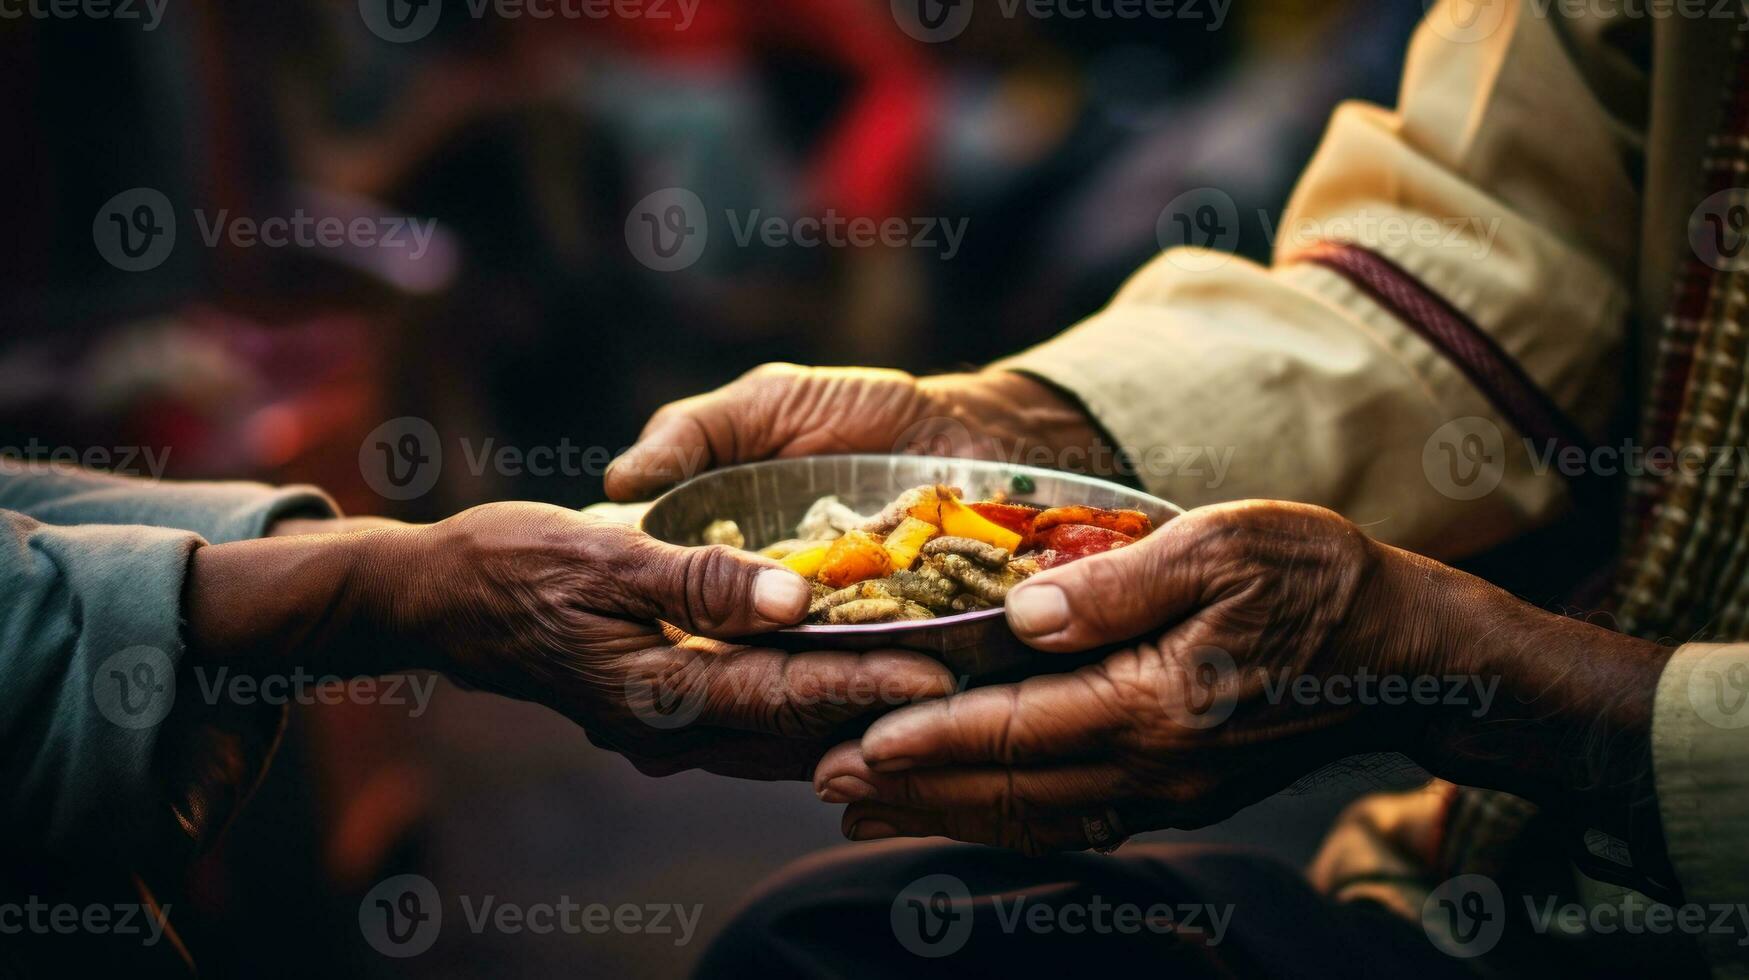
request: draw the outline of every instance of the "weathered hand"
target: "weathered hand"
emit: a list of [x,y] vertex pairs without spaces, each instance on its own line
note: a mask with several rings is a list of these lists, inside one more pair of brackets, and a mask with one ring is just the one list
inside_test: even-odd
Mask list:
[[1382,603],[1395,558],[1332,513],[1298,505],[1244,504],[1193,510],[1134,546],[1047,571],[1014,590],[1008,601],[1009,621],[1024,639],[1043,650],[1068,653],[1147,633],[1147,640],[1072,673],[1041,676],[899,711],[875,724],[860,741],[834,749],[817,769],[816,786],[830,802],[857,800],[844,817],[852,837],[937,834],[1034,850],[1087,847],[1081,818],[1113,807],[1129,831],[1210,824],[1286,785],[1320,763],[1387,743],[1393,727],[1350,707],[1315,710],[1269,698],[1278,676],[1324,677],[1373,663],[1386,644],[1385,618],[1366,614]]
[[441,670],[469,684],[546,705],[577,721],[596,743],[623,753],[647,773],[667,773],[693,768],[759,778],[804,778],[841,723],[951,690],[952,679],[941,663],[913,653],[782,653],[706,640],[750,635],[799,622],[810,598],[806,582],[774,561],[724,547],[688,549],[660,543],[631,527],[536,503],[484,505],[432,526],[391,525],[355,533],[295,536],[200,549],[191,590],[191,637],[199,655],[263,673],[284,669],[288,660],[344,676],[417,668]]
[[874,723],[861,740],[834,748],[816,769],[816,789],[827,802],[851,802],[843,823],[851,838],[942,835],[1033,850],[1088,847],[1083,818],[1113,813],[1126,832],[1207,825],[1269,795],[1326,763],[1360,752],[1401,751],[1446,778],[1518,793],[1590,826],[1644,840],[1648,818],[1650,705],[1666,649],[1536,610],[1474,577],[1373,541],[1335,514],[1302,505],[1250,502],[1192,510],[1134,546],[1044,572],[1010,593],[1008,621],[1032,646],[1070,652],[1142,635],[1143,641],[1072,673],[1043,676],[900,710]]
[[716,391],[669,404],[654,414],[637,443],[611,466],[606,476],[607,493],[616,500],[640,499],[707,468],[773,458],[857,452],[890,452],[981,457],[1045,448],[1048,458],[1020,461],[1051,465],[1073,448],[1080,466],[1111,455],[1084,411],[1048,387],[1019,374],[995,371],[920,379],[899,371],[858,368],[809,368],[786,364],[767,364]]

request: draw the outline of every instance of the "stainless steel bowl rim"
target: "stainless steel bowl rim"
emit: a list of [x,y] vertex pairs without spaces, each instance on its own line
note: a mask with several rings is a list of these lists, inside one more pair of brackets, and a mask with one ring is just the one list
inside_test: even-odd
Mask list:
[[[780,633],[824,636],[928,631],[1004,617],[1004,607],[988,609],[918,620],[848,625],[806,624],[775,631]],[[1144,499],[1174,513],[1183,513],[1182,508],[1139,490],[1097,477],[1006,462],[940,457],[942,461],[979,467],[988,466],[1009,477],[1021,475],[1082,484]],[[701,482],[714,480],[738,472],[780,467],[795,463],[795,459],[779,459],[737,465],[711,470],[677,485],[656,498],[645,515],[654,512],[667,500]],[[886,454],[840,454],[813,458],[822,461],[842,461],[860,464],[877,465],[899,459],[923,461],[934,457],[909,456]]]

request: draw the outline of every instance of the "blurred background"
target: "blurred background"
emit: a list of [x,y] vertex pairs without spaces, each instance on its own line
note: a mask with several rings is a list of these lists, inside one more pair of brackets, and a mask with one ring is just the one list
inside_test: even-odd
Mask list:
[[[925,373],[973,366],[1046,338],[1093,311],[1161,245],[1163,209],[1180,196],[1218,189],[1236,206],[1226,243],[1255,258],[1338,100],[1391,101],[1420,0],[1182,0],[1171,17],[1067,17],[1088,2],[1031,5],[977,0],[966,21],[930,30],[932,1],[909,0],[652,0],[574,17],[481,0],[128,0],[135,17],[41,13],[0,20],[8,255],[0,272],[0,447],[22,450],[143,447],[166,461],[165,476],[319,483],[351,513],[431,520],[483,501],[517,497],[579,507],[601,500],[600,468],[663,402],[713,387],[766,360],[887,365]],[[202,864],[182,927],[208,976],[675,976],[683,973],[751,884],[786,860],[838,842],[837,817],[803,786],[742,784],[698,774],[649,781],[545,711],[443,686],[428,712],[361,704],[298,709],[278,767],[223,849]],[[382,959],[359,939],[358,900],[379,879],[406,870],[428,875],[445,892],[527,901],[700,904],[700,935],[504,936],[447,928],[433,951],[410,961]],[[406,416],[429,421],[455,458],[427,493],[383,495],[360,466],[367,433]],[[1333,789],[1270,802],[1201,837],[1257,843],[1303,861],[1346,791]],[[813,246],[740,234],[749,220],[900,220],[928,242]],[[572,465],[471,468],[456,446],[577,447]],[[237,229],[276,218],[367,231],[276,247]],[[658,236],[702,219],[710,234],[671,265]]]

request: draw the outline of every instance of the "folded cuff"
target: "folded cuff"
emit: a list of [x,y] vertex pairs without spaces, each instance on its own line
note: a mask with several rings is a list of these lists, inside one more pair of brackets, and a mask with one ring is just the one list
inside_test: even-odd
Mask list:
[[[1659,680],[1653,724],[1654,773],[1669,856],[1688,903],[1734,907],[1749,900],[1749,645],[1690,644],[1673,654]],[[1708,932],[1702,942],[1718,976],[1749,976],[1749,946],[1738,945],[1746,936]]]

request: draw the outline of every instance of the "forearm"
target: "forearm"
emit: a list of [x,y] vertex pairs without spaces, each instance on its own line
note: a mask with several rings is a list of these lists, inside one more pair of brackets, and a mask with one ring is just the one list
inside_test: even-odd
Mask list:
[[1661,881],[1669,881],[1652,767],[1652,719],[1659,677],[1673,649],[1542,610],[1472,577],[1447,568],[1429,575],[1431,603],[1442,611],[1429,619],[1445,636],[1439,674],[1464,673],[1493,694],[1486,704],[1441,704],[1424,717],[1415,754],[1431,772],[1457,783],[1505,791],[1535,803],[1577,830],[1601,830],[1628,844],[1638,869]]
[[[389,627],[389,617],[400,599],[396,591],[410,586],[417,529],[393,524],[371,530],[340,533],[306,533],[200,548],[193,556],[185,586],[184,605],[189,653],[195,664],[229,667],[238,672],[272,674],[299,668],[320,674],[347,677],[432,666],[417,645],[400,642]],[[279,536],[294,529],[275,527]]]

